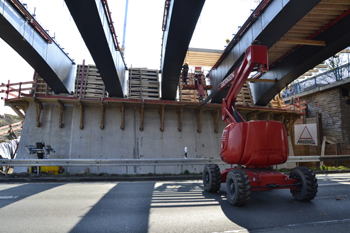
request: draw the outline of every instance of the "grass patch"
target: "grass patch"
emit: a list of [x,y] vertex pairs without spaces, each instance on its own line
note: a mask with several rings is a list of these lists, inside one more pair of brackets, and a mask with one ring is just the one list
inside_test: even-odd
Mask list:
[[330,171],[337,171],[346,170],[350,170],[350,169],[349,167],[341,166],[335,167],[337,166],[330,166],[322,165],[321,168],[321,170]]

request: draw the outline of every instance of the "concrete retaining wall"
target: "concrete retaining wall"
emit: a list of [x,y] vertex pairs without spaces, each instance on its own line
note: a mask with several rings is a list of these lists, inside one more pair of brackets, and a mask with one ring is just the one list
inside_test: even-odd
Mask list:
[[[49,155],[52,159],[56,158],[77,159],[81,158],[88,159],[136,159],[141,158],[145,159],[160,158],[184,158],[184,147],[188,147],[188,158],[219,158],[221,133],[225,126],[225,122],[219,121],[219,133],[214,133],[214,123],[210,112],[203,111],[201,133],[197,133],[197,124],[194,112],[190,109],[183,109],[182,132],[178,132],[178,116],[175,109],[165,109],[164,126],[164,132],[160,132],[160,116],[157,109],[152,109],[145,107],[144,118],[144,130],[140,132],[140,108],[125,107],[125,129],[121,131],[121,116],[120,107],[106,107],[104,122],[105,130],[100,130],[101,118],[100,106],[85,106],[84,117],[84,129],[80,131],[80,111],[79,106],[73,106],[65,105],[63,116],[64,128],[59,128],[59,119],[58,106],[53,104],[44,104],[40,119],[42,126],[36,128],[36,118],[35,105],[31,103],[27,111],[17,158],[37,158],[35,154],[30,156],[25,149],[25,145],[34,145],[41,140],[55,149],[57,153]],[[155,168],[147,166],[130,166],[126,167],[110,167],[90,168],[90,173],[99,173],[103,172],[121,174],[171,173],[176,174],[187,170],[196,174],[203,170],[203,166],[185,166],[169,167],[159,166]],[[71,174],[80,171],[85,171],[86,167],[72,167],[68,170]],[[27,168],[15,168],[15,172],[27,171]]]

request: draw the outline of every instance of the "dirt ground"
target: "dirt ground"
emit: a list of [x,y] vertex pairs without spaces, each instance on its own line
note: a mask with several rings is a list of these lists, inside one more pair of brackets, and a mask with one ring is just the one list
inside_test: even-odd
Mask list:
[[[18,116],[7,114],[3,117],[0,116],[0,127],[15,123],[21,121],[21,117],[20,119]],[[5,142],[7,142],[14,139],[18,138],[21,134],[22,129],[18,129],[20,130],[16,130],[13,134],[13,132],[0,135],[0,143]],[[3,132],[2,130],[1,132]]]

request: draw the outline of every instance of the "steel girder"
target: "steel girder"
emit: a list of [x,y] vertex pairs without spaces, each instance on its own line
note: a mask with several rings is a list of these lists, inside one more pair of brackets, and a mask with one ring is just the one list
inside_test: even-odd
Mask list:
[[205,0],[172,0],[170,4],[168,16],[167,20],[168,20],[166,28],[163,35],[162,52],[161,64],[162,82],[161,86],[162,94],[162,99],[167,100],[175,100],[182,65],[186,55],[187,50],[200,14],[204,4]]
[[275,83],[255,83],[251,84],[252,92],[256,105],[267,105],[273,97],[277,94],[290,83],[301,75],[322,62],[336,53],[350,45],[350,32],[349,28],[350,22],[350,15],[348,15],[327,30],[323,31],[321,34],[314,38],[316,40],[321,40],[326,41],[326,47],[310,46],[305,45],[295,51],[275,66],[272,69],[262,76],[263,79],[268,79],[279,80]]
[[115,47],[113,35],[111,32],[110,24],[107,18],[104,8],[104,1],[88,0],[81,1],[71,0],[65,0],[67,6],[87,47],[99,71],[105,85],[106,89],[111,97],[124,97],[122,86],[124,82],[126,66],[121,53]]
[[[237,39],[237,42],[224,58],[217,68],[212,70],[212,80],[213,90],[215,90],[222,80],[232,73],[235,68],[239,65],[244,56],[245,51],[254,41],[258,41],[260,45],[266,46],[269,48],[274,44],[307,13],[321,1],[319,0],[307,0],[309,1],[301,0],[274,0],[269,3],[258,18],[248,19],[243,26],[249,23],[252,24],[246,29],[245,34],[234,37],[233,40]],[[212,102],[215,103],[221,103],[223,98],[226,96],[227,92],[223,91],[213,97]],[[248,21],[250,20],[255,20],[252,22]],[[234,44],[234,41],[230,42]]]
[[[55,93],[70,93],[74,91],[75,68],[75,64],[62,50],[46,33],[36,22],[20,3],[16,2],[17,5],[13,5],[10,1],[0,0],[0,37],[8,44],[35,69]],[[31,26],[34,22],[37,29]],[[20,8],[22,12],[17,11]]]

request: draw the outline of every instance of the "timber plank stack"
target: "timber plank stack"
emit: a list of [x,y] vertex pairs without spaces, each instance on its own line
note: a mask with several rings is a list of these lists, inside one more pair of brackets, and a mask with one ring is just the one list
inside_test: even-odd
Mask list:
[[[184,90],[180,89],[179,93],[179,97],[180,101],[189,102],[197,102],[199,101],[199,97],[198,92],[197,90]],[[204,94],[203,99],[205,99],[208,95],[206,90],[204,90]]]
[[159,95],[159,91],[158,70],[153,69],[141,68],[130,68],[129,71],[129,98],[132,99],[141,99],[158,100],[160,99]]
[[249,83],[247,80],[238,94],[236,100],[236,105],[247,106],[254,106],[253,98],[251,92],[250,88]]
[[98,70],[96,66],[94,65],[85,65],[84,67],[84,71],[83,82],[81,82],[82,78],[83,67],[82,65],[78,65],[77,67],[75,83],[75,87],[74,96],[79,98],[80,94],[80,89],[82,89],[82,98],[102,98],[107,97],[107,93],[105,90],[105,86]]
[[[250,87],[247,81],[238,94],[236,100],[236,105],[247,106],[254,106],[254,104],[250,88]],[[198,102],[199,100],[198,90],[184,90],[180,89],[179,93],[179,97],[180,101],[191,102]],[[204,95],[203,99],[207,98],[208,95],[206,90],[204,90]]]
[[34,88],[36,84],[36,94],[43,95],[53,95],[54,93],[48,85],[38,73],[36,73],[35,76],[35,81],[37,81],[37,83],[33,85]]
[[281,95],[281,93],[280,93],[276,95],[273,100],[272,99],[268,105],[269,107],[274,108],[282,108],[282,109],[286,108],[286,104],[284,103],[283,98]]

